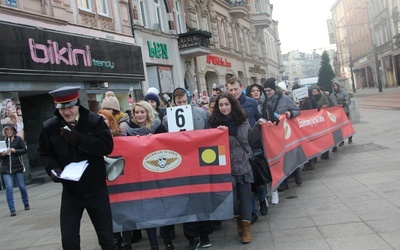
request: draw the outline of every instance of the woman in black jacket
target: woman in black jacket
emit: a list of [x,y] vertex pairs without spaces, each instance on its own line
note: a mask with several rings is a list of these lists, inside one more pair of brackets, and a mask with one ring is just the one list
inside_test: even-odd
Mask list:
[[15,206],[14,202],[13,193],[13,186],[14,188],[13,178],[14,176],[20,190],[22,199],[24,205],[25,211],[30,209],[28,196],[26,187],[24,181],[24,175],[25,169],[22,160],[21,155],[26,154],[27,150],[26,145],[22,138],[16,135],[17,132],[15,126],[12,124],[5,124],[3,129],[3,133],[6,143],[7,148],[3,149],[1,155],[1,159],[0,172],[2,175],[6,189],[6,196],[11,216],[16,216]]

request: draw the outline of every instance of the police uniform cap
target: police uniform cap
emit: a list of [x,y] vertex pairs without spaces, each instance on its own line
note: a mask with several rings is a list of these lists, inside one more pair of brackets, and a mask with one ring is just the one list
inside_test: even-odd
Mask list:
[[79,104],[79,91],[80,87],[78,86],[65,86],[49,92],[49,93],[54,99],[54,103],[56,104],[56,108],[58,109],[71,107],[77,104]]

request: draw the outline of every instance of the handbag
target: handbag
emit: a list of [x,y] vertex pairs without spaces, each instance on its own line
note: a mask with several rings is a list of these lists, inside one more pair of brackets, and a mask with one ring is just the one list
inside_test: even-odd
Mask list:
[[272,178],[270,169],[267,161],[266,160],[262,151],[262,150],[257,149],[259,150],[253,150],[253,155],[249,160],[250,163],[253,171],[254,179],[256,185],[263,185],[272,182]]
[[[272,182],[272,177],[268,162],[266,160],[264,156],[263,151],[259,149],[256,149],[252,151],[252,153],[249,158],[249,162],[251,166],[254,178],[255,185],[264,185],[269,183]],[[245,152],[249,153],[239,140],[235,137],[235,138],[239,143]]]

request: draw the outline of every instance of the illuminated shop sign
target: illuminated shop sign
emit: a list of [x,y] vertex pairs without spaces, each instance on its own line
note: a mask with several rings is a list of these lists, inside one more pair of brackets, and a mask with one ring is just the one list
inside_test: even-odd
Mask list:
[[225,58],[224,60],[224,58],[213,55],[207,55],[206,61],[208,65],[209,64],[210,64],[222,66],[226,67],[231,68],[232,64]]
[[81,77],[86,78],[104,78],[111,77],[144,79],[144,73],[142,59],[141,48],[132,44],[123,43],[105,40],[104,39],[65,33],[22,25],[0,22],[0,34],[4,34],[0,40],[0,54],[4,58],[0,62],[0,74],[33,75],[39,75],[44,76],[49,75],[62,77],[64,75]]

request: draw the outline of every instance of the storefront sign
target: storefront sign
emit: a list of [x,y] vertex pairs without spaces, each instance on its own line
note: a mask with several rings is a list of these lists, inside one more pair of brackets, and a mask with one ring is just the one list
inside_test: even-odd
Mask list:
[[153,58],[155,57],[156,58],[168,59],[169,58],[168,54],[167,45],[162,43],[156,42],[147,41],[147,43],[149,51],[149,56]]
[[4,35],[0,41],[0,53],[3,59],[0,65],[0,74],[24,76],[31,75],[46,77],[59,77],[72,76],[90,80],[98,78],[103,80],[108,78],[117,79],[127,79],[144,80],[144,73],[142,59],[141,48],[132,44],[123,43],[85,36],[81,36],[27,26],[0,22],[0,33]]
[[255,73],[262,74],[266,74],[266,70],[265,69],[261,69],[259,65],[254,65],[254,67],[249,67],[249,73]]
[[233,65],[226,59],[221,58],[223,57],[219,57],[212,55],[207,55],[206,61],[208,65],[209,64],[210,64],[222,66],[230,68]]

